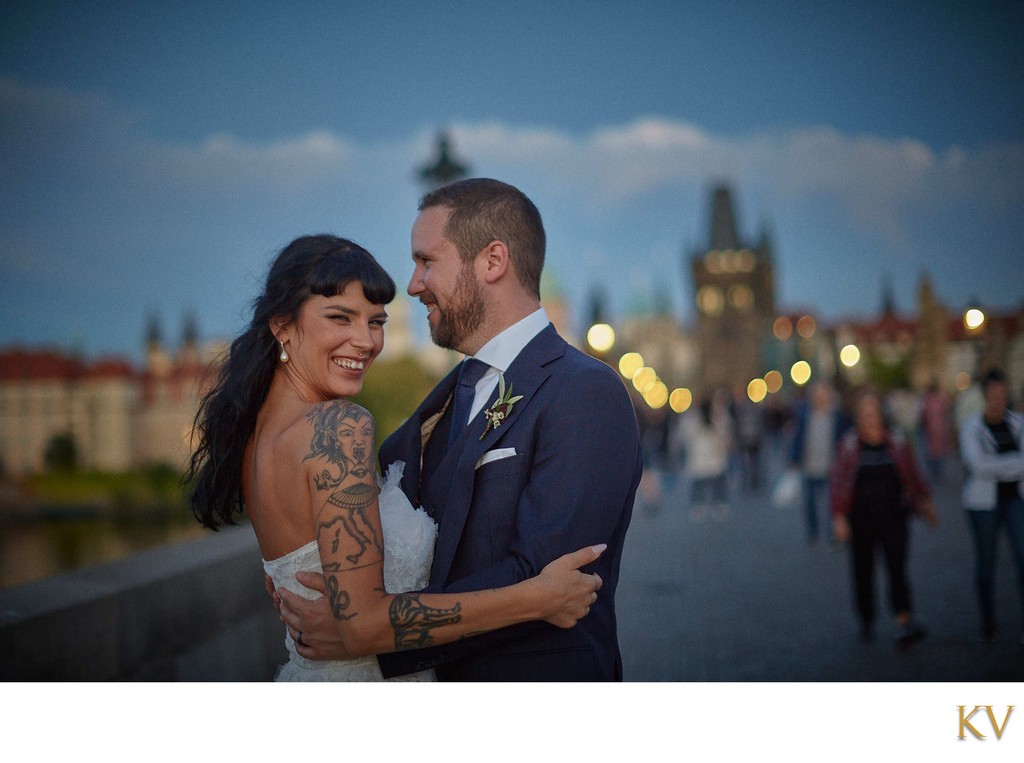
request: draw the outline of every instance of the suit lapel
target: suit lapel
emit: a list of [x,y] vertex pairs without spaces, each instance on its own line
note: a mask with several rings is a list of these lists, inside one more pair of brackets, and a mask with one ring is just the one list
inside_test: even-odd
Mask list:
[[[397,446],[388,448],[389,453],[397,454],[391,458],[400,458],[406,462],[402,483],[404,491],[414,505],[420,505],[421,484],[423,479],[422,470],[424,451],[434,428],[448,406],[457,378],[457,370],[453,370],[435,386],[402,427],[392,436],[397,438]],[[382,474],[390,464],[381,463]]]
[[497,389],[493,392],[482,410],[475,416],[442,463],[437,475],[432,475],[431,479],[445,479],[450,486],[434,557],[431,579],[434,583],[447,581],[472,503],[476,463],[483,454],[494,447],[514,428],[521,417],[528,414],[532,398],[551,374],[546,365],[564,353],[566,344],[550,324],[522,350],[504,374],[506,386],[512,385],[512,396],[523,395],[522,399],[515,403],[508,417],[497,429],[493,428],[481,437],[487,423],[483,413],[497,397]]

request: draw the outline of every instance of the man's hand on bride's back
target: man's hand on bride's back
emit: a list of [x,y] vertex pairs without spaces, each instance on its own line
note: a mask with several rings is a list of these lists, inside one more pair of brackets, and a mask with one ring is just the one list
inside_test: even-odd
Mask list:
[[[337,623],[330,609],[326,595],[309,601],[283,588],[275,594],[280,603],[278,609],[281,621],[286,625],[300,655],[312,660],[349,660],[352,656],[345,650],[337,631]],[[308,588],[324,593],[326,589],[326,582],[322,574],[301,571],[296,573],[297,581]]]
[[280,615],[280,598],[276,590],[273,580],[269,574],[265,574],[265,589],[267,593],[271,598],[274,606]]
[[548,564],[532,581],[542,589],[543,619],[549,623],[562,628],[571,628],[581,619],[589,614],[591,606],[597,601],[598,593],[603,584],[599,575],[580,572],[580,568],[594,562],[606,548],[606,544],[598,544],[564,555]]

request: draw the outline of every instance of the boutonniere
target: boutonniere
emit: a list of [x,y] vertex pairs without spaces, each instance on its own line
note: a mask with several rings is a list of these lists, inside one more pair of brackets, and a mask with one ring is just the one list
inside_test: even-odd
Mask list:
[[510,414],[515,403],[522,399],[522,395],[512,397],[512,388],[511,383],[506,391],[504,376],[499,371],[498,397],[484,413],[487,424],[480,437],[481,441],[491,429],[497,429]]

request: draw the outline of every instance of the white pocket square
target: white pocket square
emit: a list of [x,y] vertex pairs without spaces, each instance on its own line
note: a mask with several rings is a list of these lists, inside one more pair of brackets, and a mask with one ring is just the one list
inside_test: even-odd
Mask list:
[[478,469],[482,466],[490,462],[507,458],[518,455],[515,448],[501,448],[488,451],[482,455],[476,463],[475,469]]

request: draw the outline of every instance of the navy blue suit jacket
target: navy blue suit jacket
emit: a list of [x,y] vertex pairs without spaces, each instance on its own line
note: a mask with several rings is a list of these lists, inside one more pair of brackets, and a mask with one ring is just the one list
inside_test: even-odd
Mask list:
[[[610,367],[568,345],[549,325],[526,346],[504,374],[513,395],[522,395],[504,424],[481,437],[486,425],[480,412],[430,475],[421,473],[423,446],[422,426],[446,406],[457,379],[457,368],[438,384],[414,413],[380,448],[381,469],[399,459],[406,463],[402,486],[412,502],[440,515],[439,532],[428,591],[462,592],[510,585],[534,575],[557,556],[590,545],[607,542],[609,548],[587,571],[599,573],[604,584],[590,613],[573,628],[564,630],[541,621],[521,624],[449,644],[378,657],[385,677],[433,667],[441,680],[522,681],[622,680],[614,601],[623,544],[642,470],[642,457],[635,411],[622,381]],[[476,466],[485,452],[512,448],[516,455]]]

